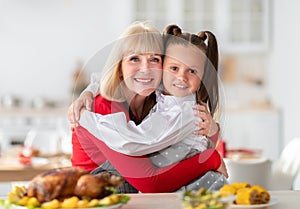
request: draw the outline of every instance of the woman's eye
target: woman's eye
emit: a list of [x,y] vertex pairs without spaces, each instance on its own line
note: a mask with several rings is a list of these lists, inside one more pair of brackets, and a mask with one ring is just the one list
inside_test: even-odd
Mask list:
[[137,57],[132,57],[128,60],[135,62],[139,61],[139,58]]
[[151,62],[154,62],[159,63],[161,59],[159,58],[153,57],[151,60]]

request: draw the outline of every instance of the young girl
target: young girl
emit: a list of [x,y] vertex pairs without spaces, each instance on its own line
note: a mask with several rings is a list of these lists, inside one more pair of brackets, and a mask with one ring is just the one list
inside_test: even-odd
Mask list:
[[[218,65],[218,51],[216,39],[210,31],[202,32],[197,36],[193,34],[182,33],[180,28],[175,25],[169,25],[165,31],[165,55],[163,67],[163,90],[156,90],[157,99],[157,103],[148,116],[138,125],[131,121],[128,124],[125,114],[121,112],[104,116],[86,111],[82,115],[79,124],[95,136],[104,142],[111,148],[124,154],[137,156],[149,154],[149,158],[156,167],[162,167],[173,164],[182,160],[188,158],[213,146],[205,136],[201,135],[194,135],[194,123],[198,117],[193,117],[193,107],[196,103],[201,104],[210,104],[212,110],[211,115],[214,115],[215,110],[218,103],[218,84],[216,79],[204,81],[211,74],[210,78],[215,78]],[[190,189],[198,189],[203,186],[213,189],[218,189],[228,182],[222,174],[211,172],[204,177],[186,187]],[[212,82],[210,90],[204,86],[209,82]],[[208,90],[213,93],[209,95]],[[207,39],[207,46],[205,42]]]
[[[72,141],[73,145],[73,152],[72,161],[74,166],[84,166],[88,157],[92,158],[101,154],[112,163],[125,179],[142,192],[168,192],[176,190],[187,183],[210,170],[214,170],[219,168],[222,162],[218,153],[213,149],[208,149],[202,153],[181,162],[175,165],[158,168],[154,167],[147,156],[133,157],[121,154],[110,149],[101,141],[96,138],[81,127],[77,127],[74,132]],[[136,67],[144,62],[147,63],[158,60],[154,59],[148,58],[143,54],[150,51],[145,51],[145,47],[140,45],[138,48],[132,48],[133,45],[137,44],[136,40],[129,42],[125,40],[127,51],[123,50],[119,58],[121,58],[117,65],[107,74],[106,78],[110,78],[114,85],[107,88],[107,81],[105,84],[101,83],[101,87],[106,87],[107,90],[111,92],[112,87],[115,89],[124,81],[120,89],[125,96],[130,95],[133,100],[124,98],[123,103],[109,101],[101,95],[96,97],[94,107],[97,113],[105,114],[124,111],[128,119],[139,121],[144,117],[136,118],[142,114],[135,112],[132,108],[138,109],[146,105],[145,99],[140,105],[136,102],[152,93],[150,88],[144,88],[144,91],[140,91],[139,87],[144,87],[145,84],[153,81],[153,77],[149,75],[148,67],[142,66]],[[153,46],[153,44],[144,40],[144,45]],[[78,146],[80,155],[82,158],[78,157]],[[129,113],[125,108],[129,106]],[[139,96],[137,100],[137,95],[145,95],[141,97]],[[134,29],[135,33],[140,30]],[[139,88],[135,86],[138,82]],[[145,71],[148,78],[145,78]],[[222,163],[221,168],[225,165]],[[120,97],[122,94],[118,94]],[[105,112],[104,110],[110,110]]]

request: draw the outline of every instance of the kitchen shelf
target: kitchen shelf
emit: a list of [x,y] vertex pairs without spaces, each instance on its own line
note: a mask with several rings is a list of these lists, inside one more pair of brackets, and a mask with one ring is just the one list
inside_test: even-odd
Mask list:
[[4,117],[26,117],[45,116],[63,116],[67,117],[67,114],[68,108],[62,107],[60,108],[43,108],[39,109],[35,108],[0,108],[0,114],[1,118]]

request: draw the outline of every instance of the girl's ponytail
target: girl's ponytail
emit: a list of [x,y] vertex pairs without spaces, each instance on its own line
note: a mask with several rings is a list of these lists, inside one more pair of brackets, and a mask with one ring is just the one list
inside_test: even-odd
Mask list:
[[198,37],[201,39],[205,42],[206,42],[207,47],[206,52],[207,57],[213,65],[216,71],[218,70],[218,60],[219,56],[218,47],[217,41],[215,36],[212,32],[208,31],[203,31],[198,33]]
[[219,95],[218,84],[218,65],[219,55],[217,41],[214,35],[214,34],[209,31],[203,31],[198,33],[198,37],[205,43],[206,47],[205,54],[206,52],[207,60],[205,66],[205,71],[202,80],[202,84],[204,84],[200,87],[200,91],[199,93],[201,96],[201,100],[203,101],[207,101],[208,103],[211,114],[213,115],[216,110],[218,103],[219,98],[218,93]]

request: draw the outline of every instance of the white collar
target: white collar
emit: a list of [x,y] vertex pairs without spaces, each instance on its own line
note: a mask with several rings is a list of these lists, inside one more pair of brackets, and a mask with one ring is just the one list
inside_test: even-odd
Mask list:
[[195,93],[188,95],[184,97],[178,97],[170,95],[164,95],[161,90],[156,90],[156,97],[157,103],[166,103],[170,105],[171,104],[180,104],[180,105],[184,103],[185,102],[194,102],[196,105],[196,95]]

